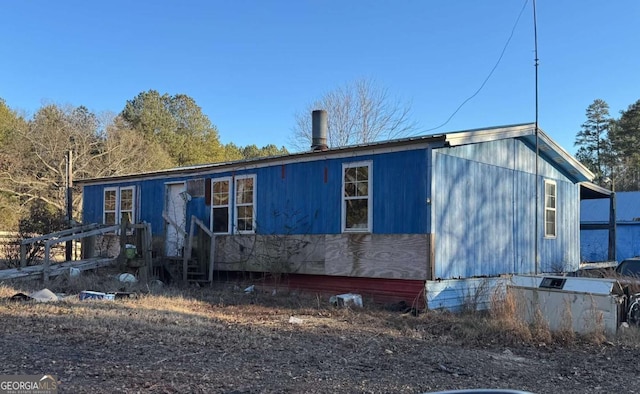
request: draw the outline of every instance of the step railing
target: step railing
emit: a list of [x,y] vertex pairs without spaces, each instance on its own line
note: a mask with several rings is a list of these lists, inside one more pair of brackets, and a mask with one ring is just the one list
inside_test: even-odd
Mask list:
[[207,273],[207,277],[210,284],[213,280],[214,259],[215,251],[215,236],[203,222],[195,216],[192,215],[191,219],[187,245],[183,258],[183,279],[186,283],[188,279],[188,264],[191,259],[192,254],[194,234],[196,226],[198,226],[199,230],[208,235],[210,242],[210,249]]

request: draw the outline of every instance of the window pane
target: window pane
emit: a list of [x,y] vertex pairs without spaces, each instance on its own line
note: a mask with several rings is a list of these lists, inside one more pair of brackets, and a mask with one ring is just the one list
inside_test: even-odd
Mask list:
[[238,208],[237,206],[238,218],[241,219],[251,219],[252,217],[252,206],[239,206]]
[[368,167],[364,166],[362,167],[357,167],[357,180],[360,181],[364,181],[368,180]]
[[132,212],[130,211],[123,211],[121,214],[121,222],[119,223],[123,223],[125,219],[129,222],[127,223],[134,223],[132,217]]
[[241,179],[237,180],[236,201],[239,204],[248,204],[253,203],[253,179],[249,178],[245,179]]
[[107,212],[109,213],[105,213],[105,224],[111,225],[115,225],[115,212]]
[[122,189],[121,191],[120,204],[121,210],[131,210],[133,206],[133,190],[129,189]]
[[368,183],[366,182],[358,182],[357,185],[357,195],[360,196],[368,196]]
[[110,191],[105,191],[105,199],[104,203],[105,205],[104,207],[105,211],[115,211],[116,207],[116,191],[114,190],[108,190]]
[[217,233],[224,233],[228,232],[229,217],[228,210],[227,206],[222,208],[213,208],[213,231]]
[[217,181],[213,183],[213,189],[214,193],[228,193],[229,191],[229,182],[227,181]]
[[345,183],[345,196],[349,197],[353,197],[356,196],[356,184],[354,183],[348,182],[350,183]]
[[555,211],[551,210],[547,210],[546,212],[546,216],[545,221],[548,222],[555,223]]
[[552,210],[546,210],[545,213],[545,235],[548,236],[555,236],[556,234],[555,227],[556,229],[556,212]]
[[251,221],[243,219],[238,219],[238,226],[237,230],[240,231],[250,231],[252,230]]
[[252,190],[245,193],[244,202],[247,203],[253,203],[253,190]]
[[345,201],[346,205],[346,229],[366,229],[368,226],[368,199],[354,199]]
[[544,186],[546,186],[546,194],[547,194],[555,196],[556,192],[555,191],[556,187],[555,185],[551,183],[548,183]]
[[252,206],[241,206],[237,208],[237,226],[239,231],[253,231],[253,210]]
[[357,177],[357,171],[355,167],[350,167],[352,168],[345,168],[345,182],[352,182],[356,181]]
[[224,193],[215,193],[213,197],[213,204],[218,206],[221,205],[228,205],[229,201],[229,195]]
[[553,224],[549,223],[547,223],[546,226],[546,236],[555,236],[555,228]]

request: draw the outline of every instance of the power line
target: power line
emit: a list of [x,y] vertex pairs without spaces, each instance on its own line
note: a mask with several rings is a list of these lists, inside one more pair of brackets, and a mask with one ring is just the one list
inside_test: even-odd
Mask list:
[[478,89],[470,96],[461,103],[445,122],[436,127],[420,131],[414,134],[420,134],[436,130],[448,124],[451,119],[456,115],[463,106],[477,95],[482,90],[497,68],[500,63],[513,36],[516,28],[529,0],[525,0],[525,1],[519,13],[513,26],[510,34],[506,42],[498,59],[493,67]]

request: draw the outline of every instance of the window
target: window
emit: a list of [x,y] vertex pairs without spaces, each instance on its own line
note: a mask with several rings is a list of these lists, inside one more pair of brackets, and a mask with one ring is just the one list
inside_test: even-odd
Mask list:
[[130,223],[135,223],[135,187],[114,187],[104,189],[104,215],[103,220],[104,224],[113,225],[120,224],[125,216]]
[[239,233],[253,233],[255,230],[255,212],[254,205],[256,188],[255,187],[255,175],[248,175],[244,176],[238,176],[235,180],[235,227]]
[[213,179],[211,183],[212,209],[211,219],[212,221],[211,227],[214,233],[231,233],[230,224],[231,224],[230,215],[230,191],[231,178],[221,178],[219,179]]
[[342,223],[343,231],[348,232],[370,232],[372,228],[372,201],[370,193],[371,189],[371,162],[363,163],[351,163],[343,164],[343,192],[342,215]]
[[544,209],[545,221],[544,219],[545,227],[545,237],[550,237],[548,238],[556,237],[557,222],[556,193],[556,186],[555,182],[545,180],[545,200]]
[[104,218],[103,220],[104,224],[112,225],[116,224],[117,200],[117,189],[105,189],[104,194]]

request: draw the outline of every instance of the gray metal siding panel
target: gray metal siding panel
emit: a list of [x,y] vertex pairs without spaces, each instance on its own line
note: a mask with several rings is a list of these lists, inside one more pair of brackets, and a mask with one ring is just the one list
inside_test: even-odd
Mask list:
[[[452,156],[472,161],[516,170],[531,174],[535,174],[535,152],[523,141],[516,139],[508,139],[448,148],[443,148],[436,150]],[[560,170],[550,163],[542,159],[539,162],[539,174],[543,174],[549,178],[570,181]]]
[[[438,149],[434,154],[433,207],[433,227],[435,235],[435,274],[437,278],[452,278],[509,273],[531,273],[535,271],[535,182],[535,153],[519,140],[508,140],[451,148]],[[539,172],[539,238],[540,270],[547,271],[561,266],[567,269],[577,269],[579,262],[579,186],[568,181],[566,177],[553,166],[540,159]],[[544,239],[544,178],[556,180],[558,189],[558,236],[554,239]],[[512,165],[506,168],[497,164]],[[511,155],[511,161],[505,155]]]
[[436,237],[436,278],[463,278],[484,275],[493,275],[513,271],[514,242],[513,237],[513,183],[508,169],[469,161],[442,154],[436,154],[435,178],[443,180],[433,185]]
[[[579,244],[580,237],[579,230],[579,186],[567,182],[557,181],[557,211],[556,215],[557,227],[557,236],[554,238],[542,238],[540,245],[540,268],[541,272],[573,271],[579,268],[580,257]],[[541,183],[540,194],[541,194],[540,213],[540,218],[544,218],[544,183]],[[544,237],[544,223],[541,219],[539,228],[540,232],[540,237]]]

